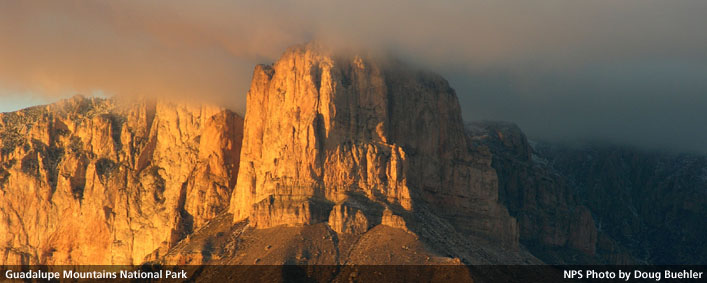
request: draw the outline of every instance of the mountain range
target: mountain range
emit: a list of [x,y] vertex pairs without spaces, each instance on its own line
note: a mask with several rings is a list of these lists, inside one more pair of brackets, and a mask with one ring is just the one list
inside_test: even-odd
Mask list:
[[324,265],[389,264],[451,265],[535,264],[706,264],[707,251],[701,240],[707,238],[703,223],[707,213],[707,156],[698,154],[674,154],[608,144],[567,144],[530,141],[514,123],[489,121],[464,123],[455,90],[440,76],[389,57],[366,53],[335,52],[315,42],[289,48],[275,64],[255,66],[244,117],[220,106],[155,99],[130,100],[77,97],[0,115],[0,264],[137,265],[148,263],[173,264],[291,264]]

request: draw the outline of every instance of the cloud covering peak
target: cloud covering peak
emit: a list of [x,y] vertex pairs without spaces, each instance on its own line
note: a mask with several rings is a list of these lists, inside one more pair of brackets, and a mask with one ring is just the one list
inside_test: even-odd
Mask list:
[[552,0],[530,1],[368,1],[281,0],[269,1],[156,1],[152,0],[100,1],[68,1],[4,1],[0,2],[0,94],[6,96],[27,93],[55,97],[99,91],[112,95],[194,96],[218,102],[242,112],[253,65],[274,61],[287,46],[315,39],[339,46],[381,49],[445,75],[458,92],[466,119],[497,119],[515,121],[532,137],[565,140],[592,138],[652,146],[667,146],[681,149],[707,151],[707,115],[703,110],[707,104],[707,34],[702,30],[707,26],[706,1],[568,1]]

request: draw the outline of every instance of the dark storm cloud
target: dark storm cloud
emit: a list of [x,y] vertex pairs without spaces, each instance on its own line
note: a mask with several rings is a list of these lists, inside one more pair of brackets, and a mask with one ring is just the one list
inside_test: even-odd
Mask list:
[[705,1],[570,1],[550,0],[528,1],[184,1],[0,1],[0,94],[30,93],[61,97],[76,92],[90,93],[99,90],[114,95],[168,95],[191,96],[215,100],[242,112],[253,64],[272,62],[289,45],[317,38],[340,47],[380,48],[446,75],[458,92],[466,119],[498,119],[518,122],[531,137],[562,140],[599,139],[650,146],[667,146],[684,150],[707,150],[707,106],[707,22]]

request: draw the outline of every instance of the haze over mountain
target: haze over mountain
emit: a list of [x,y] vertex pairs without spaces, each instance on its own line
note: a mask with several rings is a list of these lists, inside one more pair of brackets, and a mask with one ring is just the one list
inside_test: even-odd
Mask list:
[[9,39],[0,46],[0,94],[3,98],[2,111],[15,110],[35,102],[17,101],[8,106],[7,97],[30,94],[52,101],[78,93],[90,94],[97,91],[116,96],[195,96],[243,113],[252,65],[274,61],[285,47],[318,38],[338,47],[375,49],[393,54],[409,62],[438,72],[447,77],[457,91],[465,120],[489,119],[515,121],[534,139],[567,140],[594,139],[684,151],[706,151],[707,131],[703,131],[707,118],[702,110],[707,103],[707,54],[707,35],[702,31],[707,22],[703,14],[707,4],[703,1],[462,1],[306,1],[179,1],[142,1],[114,2],[45,1],[38,3],[5,0],[0,3],[0,37]]
[[[707,214],[707,155],[675,155],[618,147],[567,146],[531,143],[516,125],[506,122],[477,122],[464,124],[456,92],[443,77],[376,53],[341,53],[315,42],[288,48],[274,64],[254,67],[245,119],[228,109],[190,102],[110,99],[76,97],[49,105],[0,114],[0,264],[308,264],[471,264],[704,264],[707,252],[701,242],[707,235],[700,224]],[[345,279],[348,273],[323,269],[318,275]],[[200,271],[203,280],[220,274]]]

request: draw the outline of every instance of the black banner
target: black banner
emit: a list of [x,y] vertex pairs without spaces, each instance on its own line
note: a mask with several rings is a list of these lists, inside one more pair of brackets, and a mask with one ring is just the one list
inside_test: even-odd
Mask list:
[[136,266],[87,266],[0,266],[0,281],[5,282],[377,282],[564,282],[707,282],[707,265],[677,266],[656,266],[652,265],[632,266],[611,266],[595,265],[577,266],[523,265],[487,265],[479,266],[457,265],[346,265],[342,266],[326,265],[236,265],[232,266],[214,265],[195,265],[173,266],[148,265]]

